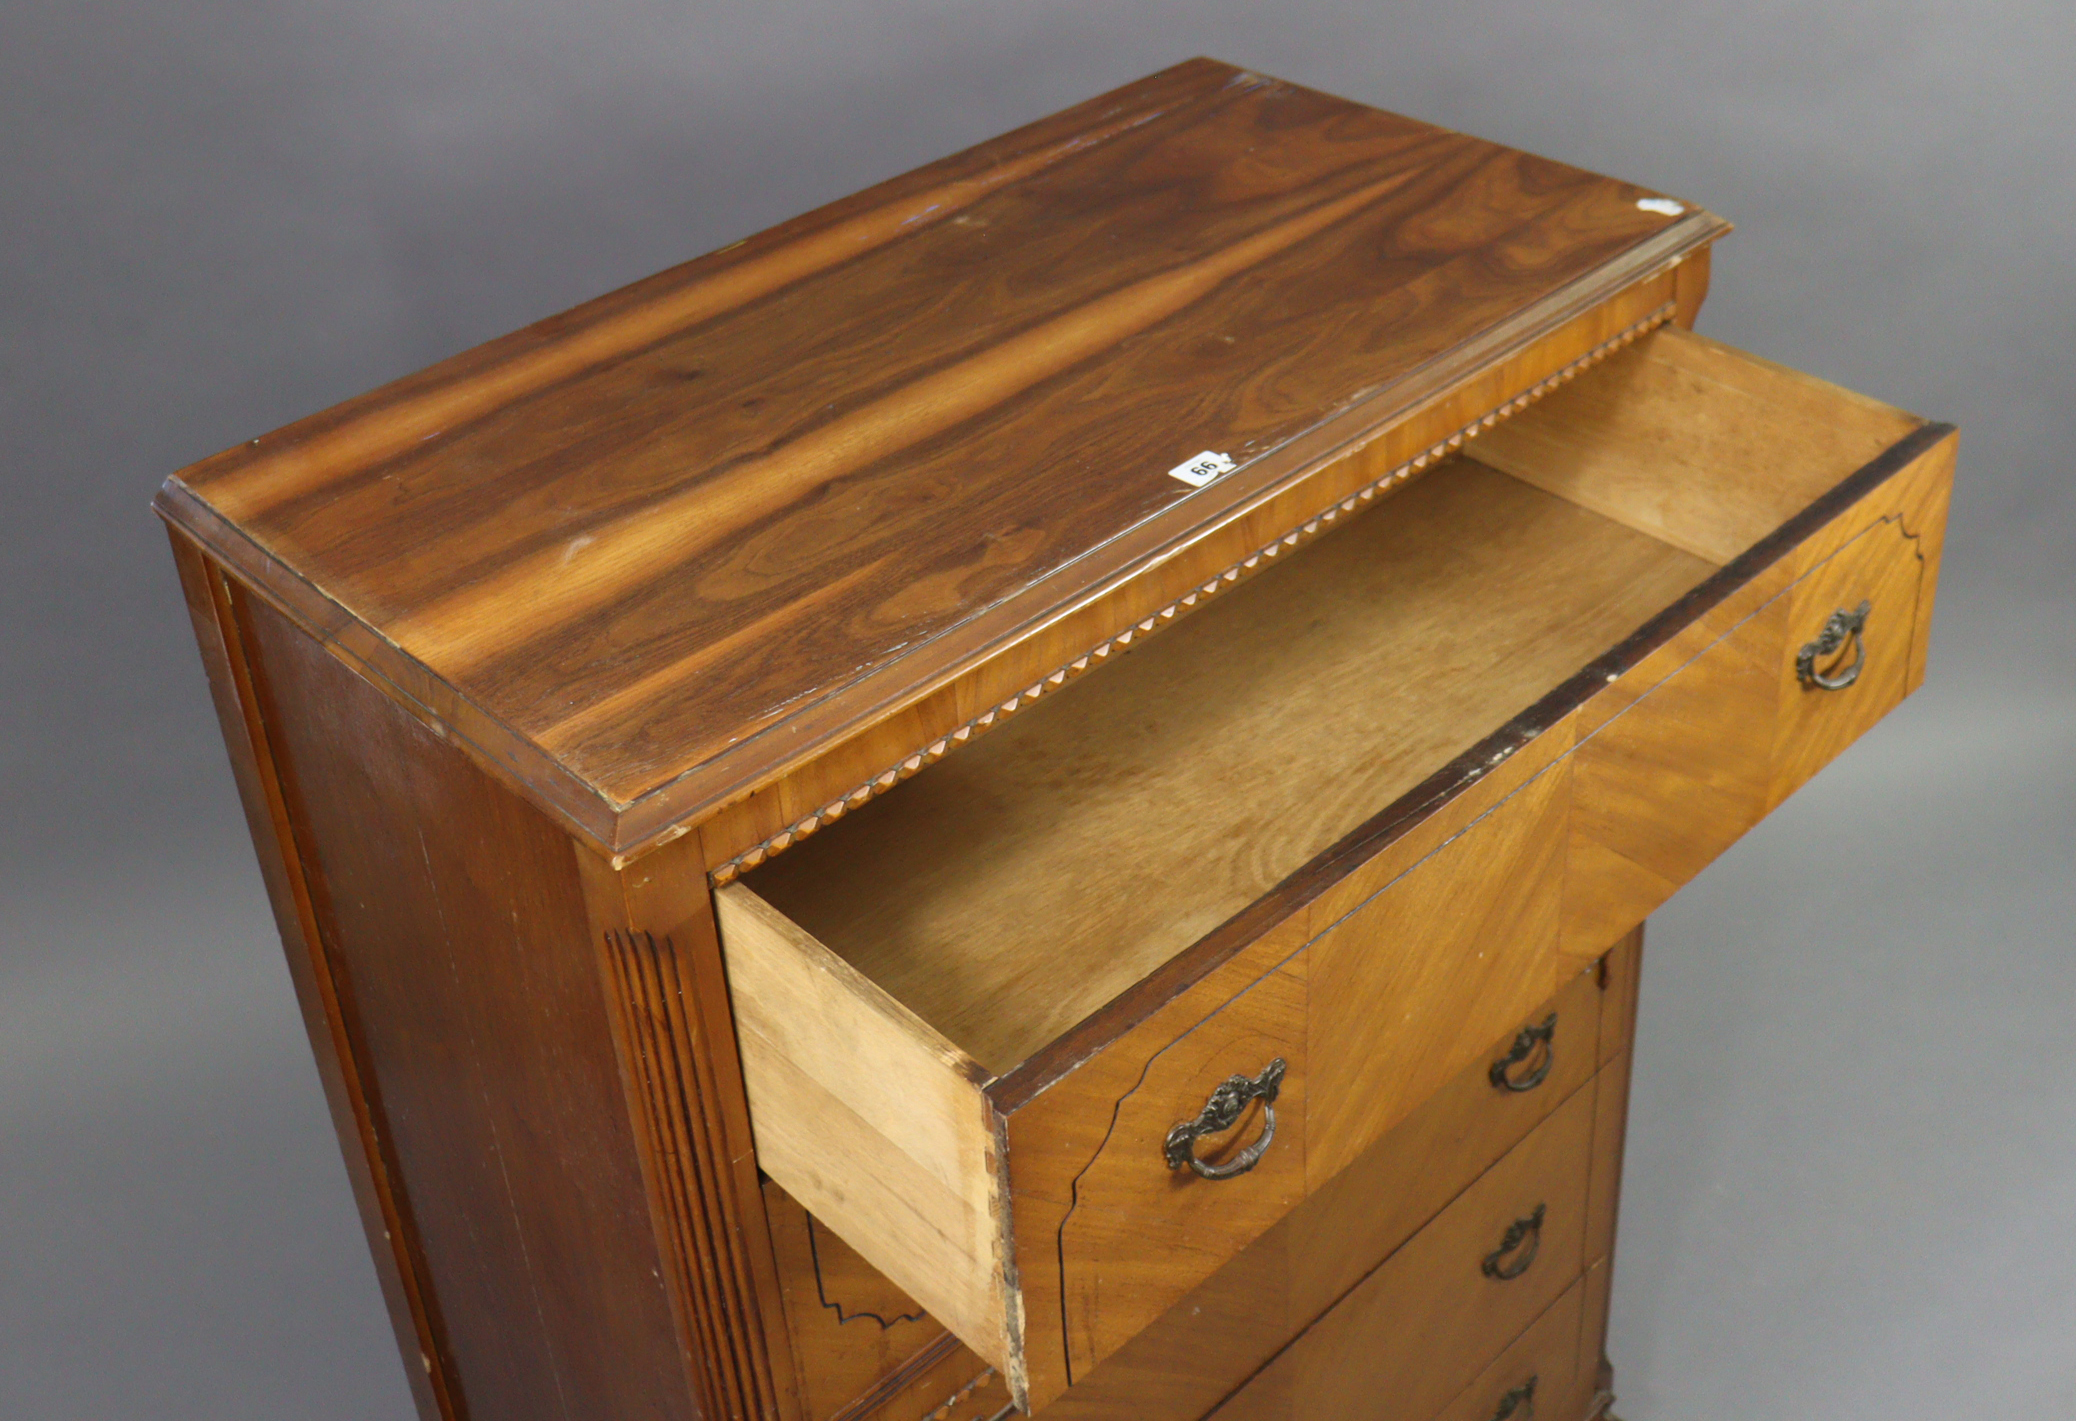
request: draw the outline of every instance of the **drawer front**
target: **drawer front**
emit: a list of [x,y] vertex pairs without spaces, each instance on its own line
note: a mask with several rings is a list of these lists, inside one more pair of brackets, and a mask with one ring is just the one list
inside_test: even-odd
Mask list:
[[[1148,1056],[1134,1055],[1137,1032],[1011,1119],[1009,1152],[1024,1305],[1033,1338],[1052,1316],[1065,1328],[1060,1386],[1074,1384],[1461,1073],[1483,1069],[1494,1038],[1514,1031],[1570,977],[1556,952],[1566,773],[1561,764],[1494,781],[1490,794],[1461,796],[1452,836],[1446,813],[1349,872],[1341,885],[1263,939],[1299,945],[1280,966]],[[1170,1130],[1202,1113],[1212,1093],[1228,1080],[1255,1080],[1273,1059],[1283,1061],[1275,1140],[1248,1174],[1223,1181],[1168,1167],[1161,1148]],[[1261,1114],[1253,1108],[1222,1139],[1227,1152],[1259,1137]],[[1034,1347],[1028,1361],[1035,1395],[1048,1395],[1045,1360]],[[1302,935],[1331,911],[1340,921],[1305,947]],[[1386,885],[1357,899],[1360,885]]]
[[1704,613],[1577,711],[1563,932],[1566,954],[1586,953],[1640,922],[1793,791],[1901,702],[1921,654],[1929,605],[1922,507],[1932,495],[1943,497],[1952,452],[1949,444],[1823,524],[1729,598]]
[[1570,773],[1562,760],[1538,774],[1331,926],[1310,945],[1313,1004],[1310,1027],[1312,1091],[1308,1121],[1307,1168],[1314,1187],[1331,1178],[1487,1048],[1488,1041],[1551,996],[1565,977],[1557,951]]
[[1785,798],[1891,710],[1905,696],[1917,634],[1924,558],[1900,511],[1871,524],[1794,584],[1785,601],[1785,638],[1775,673],[1779,708],[1773,745],[1770,807]]
[[[1061,1421],[1197,1421],[1326,1311],[1574,1095],[1595,1098],[1596,1117],[1618,1103],[1595,1091],[1595,1067],[1625,1048],[1629,1023],[1624,985],[1632,977],[1637,955],[1633,941],[1611,953],[1606,975],[1589,969],[1528,1015],[1529,1028],[1555,1021],[1547,1038],[1535,1031],[1517,1060],[1518,1027],[1489,1041],[1477,1059],[1366,1153],[1092,1370],[1045,1409]],[[1501,1063],[1517,1090],[1494,1086],[1491,1069]]]
[[1216,1411],[1217,1421],[1319,1421],[1323,1418],[1362,1417],[1385,1421],[1428,1421],[1574,1284],[1583,1271],[1593,1120],[1593,1092],[1578,1092]]
[[[1061,1035],[1010,1067],[986,1068],[787,919],[750,903],[746,883],[722,888],[721,915],[761,1164],[782,1185],[1005,1375],[1019,1400],[1044,1406],[1089,1377],[1175,1304],[1337,1178],[1800,784],[1898,701],[1919,676],[1953,440],[1925,425],[1843,480],[1776,529],[1749,544],[1751,508],[1718,541],[1745,551],[1623,643],[1564,681],[1493,736]],[[1169,1133],[1202,1117],[1227,1085],[1234,1109],[1170,1164]],[[1273,1110],[1276,1134],[1246,1171],[1213,1178],[1267,1132]],[[1868,617],[1802,658],[1836,612]],[[1623,463],[1624,477],[1653,467],[1655,442]],[[1801,390],[1824,423],[1837,392]],[[1276,1099],[1254,1097],[1273,1071]]]
[[1304,1197],[1307,1077],[1305,1056],[1306,960],[1301,954],[1155,1056],[1138,1084],[1112,1107],[1103,1144],[1085,1169],[1069,1182],[1069,1205],[1058,1234],[1068,1356],[1075,1376],[1081,1376],[1288,1213]]
[[1588,702],[1578,713],[1563,934],[1567,954],[1589,950],[1636,925],[1759,821],[1768,807],[1775,715],[1788,599],[1776,593],[1753,607],[1747,598],[1709,612]]
[[1582,1279],[1569,1289],[1435,1418],[1440,1421],[1583,1421],[1594,1398],[1597,1356],[1589,1361],[1581,1353],[1581,1331],[1587,1286]]

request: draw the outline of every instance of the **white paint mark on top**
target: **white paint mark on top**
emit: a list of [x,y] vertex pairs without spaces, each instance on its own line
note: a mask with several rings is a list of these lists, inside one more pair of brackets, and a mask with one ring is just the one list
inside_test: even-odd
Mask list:
[[1637,200],[1636,205],[1639,210],[1669,216],[1678,216],[1684,213],[1686,209],[1684,204],[1676,200],[1667,198],[1645,198]]

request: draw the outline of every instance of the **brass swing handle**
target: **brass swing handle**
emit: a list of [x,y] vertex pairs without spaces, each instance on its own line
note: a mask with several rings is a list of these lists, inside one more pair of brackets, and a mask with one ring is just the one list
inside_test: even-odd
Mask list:
[[1510,1390],[1502,1396],[1493,1416],[1493,1421],[1509,1421],[1517,1415],[1525,1419],[1534,1417],[1534,1398],[1540,1376],[1532,1375],[1526,1382]]
[[[1527,1092],[1540,1085],[1547,1076],[1554,1062],[1554,1030],[1558,1019],[1554,1011],[1540,1023],[1522,1028],[1516,1036],[1508,1052],[1493,1062],[1487,1075],[1494,1087],[1516,1093]],[[1541,1059],[1520,1075],[1511,1074],[1513,1068],[1527,1061],[1537,1052],[1540,1047]]]
[[[1807,689],[1840,690],[1852,685],[1862,672],[1866,660],[1865,628],[1871,609],[1871,601],[1863,600],[1855,609],[1839,609],[1829,617],[1816,638],[1800,647],[1795,663],[1798,677]],[[1817,660],[1839,652],[1849,639],[1853,644],[1855,653],[1852,662],[1841,670],[1825,673],[1817,670]]]
[[[1203,1179],[1216,1180],[1232,1178],[1252,1170],[1272,1143],[1277,1125],[1273,1107],[1287,1068],[1284,1058],[1273,1059],[1255,1079],[1236,1074],[1217,1087],[1196,1119],[1175,1124],[1164,1141],[1164,1156],[1170,1170],[1188,1167]],[[1236,1123],[1248,1104],[1256,1100],[1263,1104],[1263,1129],[1257,1140],[1224,1166],[1206,1165],[1195,1153],[1195,1141],[1202,1136],[1224,1133]]]
[[1506,1281],[1521,1277],[1534,1262],[1539,1250],[1540,1234],[1546,1214],[1546,1204],[1539,1203],[1529,1215],[1516,1219],[1507,1229],[1498,1248],[1484,1258],[1481,1269],[1484,1275],[1495,1280]]

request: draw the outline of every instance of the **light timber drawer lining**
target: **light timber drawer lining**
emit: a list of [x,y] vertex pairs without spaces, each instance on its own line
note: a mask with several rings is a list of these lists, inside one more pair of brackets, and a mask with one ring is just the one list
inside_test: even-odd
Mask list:
[[711,870],[714,885],[724,885],[940,759],[1144,636],[1230,587],[1283,552],[1298,547],[1334,523],[1460,449],[1471,440],[1675,317],[1676,305],[1669,301],[1554,373],[1262,547],[1157,612],[1087,650],[1028,687],[967,721],[948,735],[937,738],[767,839]]

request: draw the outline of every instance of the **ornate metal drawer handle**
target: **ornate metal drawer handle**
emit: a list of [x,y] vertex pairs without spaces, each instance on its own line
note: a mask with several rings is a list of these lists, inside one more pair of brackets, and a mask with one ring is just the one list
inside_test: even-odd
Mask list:
[[[1496,1088],[1518,1093],[1533,1090],[1546,1079],[1554,1061],[1554,1031],[1558,1016],[1553,1012],[1540,1023],[1522,1028],[1506,1054],[1492,1063],[1488,1073],[1489,1079]],[[1540,1059],[1525,1073],[1517,1076],[1510,1074],[1511,1070],[1535,1054],[1539,1046],[1543,1050]]]
[[1540,1232],[1546,1213],[1546,1204],[1539,1203],[1530,1215],[1515,1220],[1505,1232],[1500,1247],[1483,1259],[1482,1270],[1487,1277],[1503,1281],[1515,1279],[1525,1273],[1534,1262],[1539,1250]]
[[[1287,1067],[1284,1058],[1273,1059],[1255,1079],[1236,1074],[1216,1088],[1196,1120],[1177,1123],[1166,1135],[1163,1154],[1170,1169],[1190,1168],[1203,1179],[1216,1180],[1232,1178],[1252,1170],[1273,1142],[1276,1126],[1274,1107]],[[1220,1166],[1206,1165],[1194,1152],[1197,1138],[1222,1133],[1232,1127],[1250,1102],[1259,1099],[1263,1106],[1263,1129],[1258,1139],[1227,1164]]]
[[1534,1397],[1539,1379],[1539,1375],[1532,1375],[1527,1381],[1505,1393],[1500,1400],[1491,1421],[1508,1421],[1518,1415],[1525,1419],[1534,1417]]
[[[1851,611],[1840,609],[1831,615],[1816,638],[1802,646],[1796,658],[1797,674],[1804,686],[1811,689],[1838,690],[1851,686],[1859,677],[1866,659],[1865,628],[1871,609],[1871,601],[1864,600]],[[1849,639],[1854,643],[1855,654],[1851,665],[1829,675],[1816,670],[1817,659],[1837,653]]]

